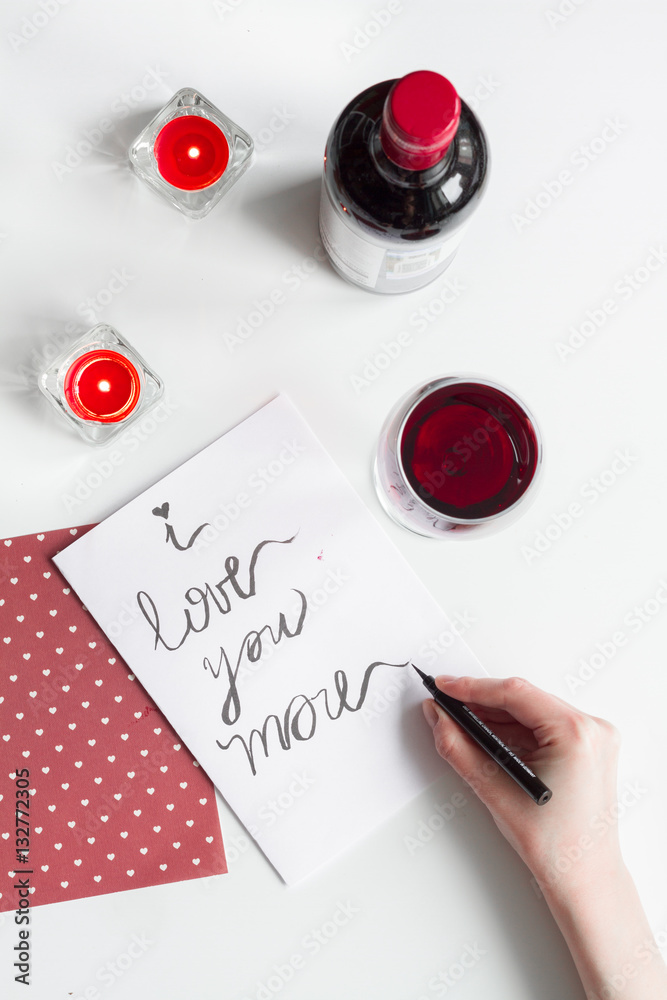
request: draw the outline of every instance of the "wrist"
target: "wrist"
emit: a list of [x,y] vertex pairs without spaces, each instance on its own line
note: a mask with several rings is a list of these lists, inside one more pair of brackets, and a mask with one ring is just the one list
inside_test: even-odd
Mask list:
[[540,887],[561,886],[567,889],[574,889],[580,883],[593,884],[607,877],[616,876],[624,866],[616,827],[606,829],[602,835],[595,836],[591,830],[581,833],[577,823],[554,823],[535,831],[530,839],[524,834],[522,842],[516,845],[521,857],[533,873]]
[[569,856],[562,855],[548,863],[531,867],[537,884],[552,911],[556,908],[565,909],[576,907],[579,900],[592,894],[599,900],[612,887],[618,887],[632,881],[619,849],[617,845],[602,846],[598,844],[588,852],[584,849],[570,852]]
[[588,996],[617,996],[620,990],[619,981],[624,982],[623,995],[628,1000],[646,1000],[666,996],[667,973],[644,912],[633,880],[620,855],[616,853],[597,863],[581,866],[580,870],[564,873],[558,882],[548,880],[541,884],[545,900],[568,946]]

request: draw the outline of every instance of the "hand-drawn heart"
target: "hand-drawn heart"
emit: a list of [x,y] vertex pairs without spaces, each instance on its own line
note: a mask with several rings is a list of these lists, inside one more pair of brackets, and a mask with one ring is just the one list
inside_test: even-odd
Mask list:
[[165,502],[159,507],[155,507],[152,511],[153,515],[162,517],[165,519],[167,519],[169,515],[169,503]]

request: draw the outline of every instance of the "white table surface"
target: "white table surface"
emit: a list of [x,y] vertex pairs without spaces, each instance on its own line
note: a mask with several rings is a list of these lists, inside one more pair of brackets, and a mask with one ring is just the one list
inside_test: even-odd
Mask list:
[[[324,2],[240,0],[4,0],[1,13],[2,195],[0,208],[2,477],[0,535],[14,535],[100,520],[282,390],[289,394],[377,518],[445,609],[475,619],[465,637],[492,675],[520,674],[618,726],[624,737],[619,783],[637,789],[620,819],[622,843],[655,933],[667,941],[664,865],[665,823],[664,735],[666,610],[654,597],[667,575],[665,412],[666,199],[664,7],[658,0],[561,0],[533,0]],[[526,870],[468,788],[443,764],[442,780],[360,846],[299,887],[287,889],[224,803],[219,803],[230,874],[35,908],[31,991],[12,984],[13,915],[0,915],[0,994],[42,1000],[89,997],[233,1000],[436,997],[559,1000],[584,997],[565,947]],[[490,138],[492,170],[488,192],[445,279],[409,296],[375,296],[342,282],[326,264],[313,265],[322,154],[329,128],[341,108],[365,86],[421,68],[441,70],[476,107]],[[436,542],[412,535],[387,521],[373,493],[369,471],[374,443],[386,410],[412,385],[439,373],[481,373],[514,389],[537,413],[547,449],[542,489],[526,516],[490,539]],[[123,462],[84,500],[71,500],[103,454],[80,441],[37,394],[30,376],[64,330],[90,327],[89,302],[106,289],[115,270],[125,274],[126,288],[98,303],[97,318],[118,328],[166,380],[171,416],[122,448]],[[231,196],[200,223],[184,219],[129,172],[125,151],[142,126],[182,86],[195,86],[261,141],[256,163]],[[231,350],[225,337],[277,288],[286,298],[245,343]],[[351,379],[405,329],[414,340],[378,377],[356,391]],[[66,172],[53,167],[105,117],[114,123],[101,145]],[[456,790],[468,803],[418,850],[410,842]],[[584,683],[571,687],[582,665],[620,629],[629,640]],[[556,349],[611,299],[616,309],[564,359]],[[440,294],[447,279],[464,290],[421,330],[414,314]],[[131,944],[135,934],[150,942],[120,976],[107,971]],[[454,969],[467,948],[469,968],[455,986],[435,989],[438,973]],[[580,513],[564,530],[554,526],[574,502]],[[285,984],[286,966],[297,953],[302,965]],[[535,554],[535,539],[550,526],[543,552]],[[518,219],[541,192],[531,221]],[[644,623],[632,609],[647,605]]]

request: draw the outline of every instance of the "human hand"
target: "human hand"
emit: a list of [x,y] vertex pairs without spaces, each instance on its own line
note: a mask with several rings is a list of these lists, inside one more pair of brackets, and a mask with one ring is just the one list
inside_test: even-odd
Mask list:
[[567,878],[579,882],[593,871],[597,877],[617,871],[622,865],[613,808],[617,802],[616,783],[619,737],[614,727],[604,720],[583,713],[557,697],[547,693],[520,678],[499,679],[463,677],[437,677],[437,688],[464,703],[541,778],[553,793],[551,800],[540,808],[432,699],[424,703],[424,714],[433,728],[436,748],[472,788],[489,809],[497,826],[535,875],[539,883]]
[[623,863],[618,842],[616,780],[619,737],[609,722],[586,714],[519,678],[506,679],[437,677],[437,687],[465,704],[549,786],[554,796],[540,807],[432,700],[424,702],[424,712],[433,729],[437,752],[454,767],[489,809],[499,829],[531,869],[566,940],[588,997],[624,996],[625,1000],[658,1000],[667,996],[667,973],[630,874]]

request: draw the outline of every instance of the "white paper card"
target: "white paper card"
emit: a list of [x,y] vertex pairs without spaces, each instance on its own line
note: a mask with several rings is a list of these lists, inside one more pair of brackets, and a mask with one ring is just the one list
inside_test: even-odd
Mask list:
[[286,882],[297,882],[368,834],[443,772],[419,706],[426,693],[409,662],[431,672],[483,674],[480,664],[352,489],[290,402],[279,396],[59,554],[55,562]]

